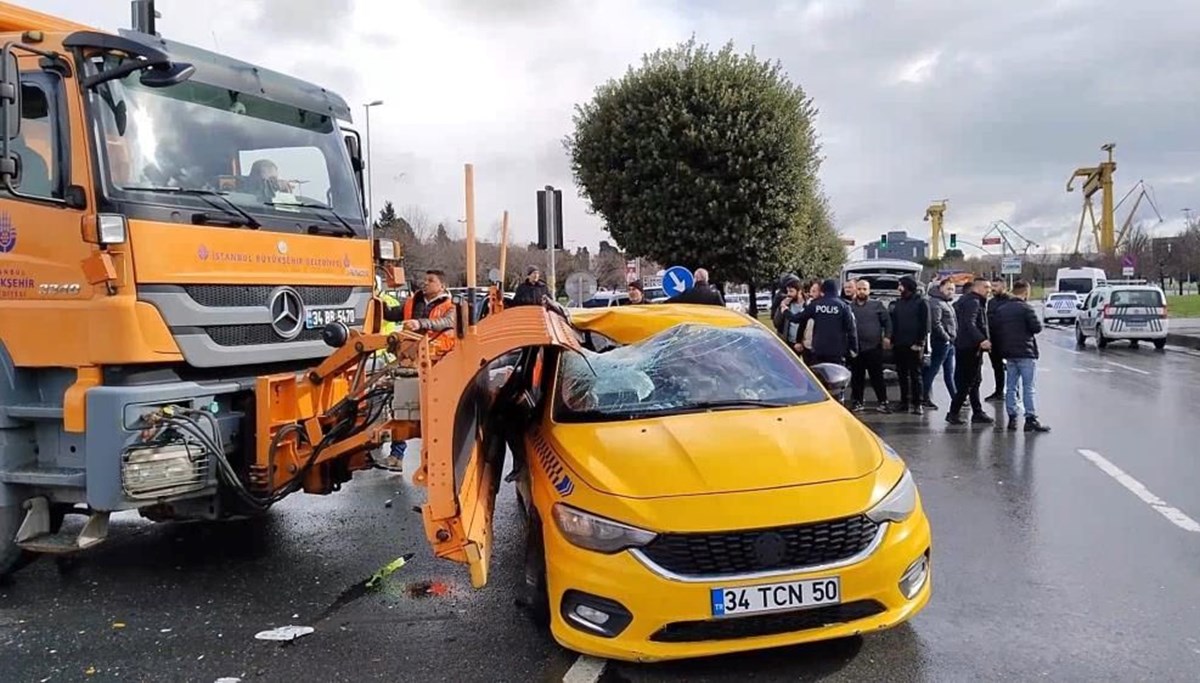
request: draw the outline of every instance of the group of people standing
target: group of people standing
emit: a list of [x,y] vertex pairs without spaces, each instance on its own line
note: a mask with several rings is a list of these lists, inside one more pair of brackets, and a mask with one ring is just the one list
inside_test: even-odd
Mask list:
[[[974,279],[967,292],[955,300],[956,286],[949,280],[931,283],[927,297],[912,276],[899,279],[900,296],[888,304],[872,297],[868,280],[850,280],[840,290],[835,279],[805,283],[792,274],[783,277],[771,313],[778,334],[809,364],[836,363],[851,369],[851,411],[863,412],[865,391],[868,378],[881,413],[903,412],[919,415],[939,407],[930,399],[939,371],[951,401],[945,420],[952,424],[965,424],[961,412],[970,403],[972,424],[992,424],[995,420],[983,410],[983,400],[1004,400],[1010,431],[1018,427],[1018,393],[1023,399],[1026,432],[1050,431],[1037,417],[1035,377],[1038,350],[1036,336],[1043,328],[1034,309],[1027,303],[1030,287],[1025,281],[1016,281],[1010,294],[1002,280]],[[899,403],[889,403],[883,368],[889,356],[899,378]],[[990,357],[996,384],[996,391],[985,399],[980,398],[984,353]]]

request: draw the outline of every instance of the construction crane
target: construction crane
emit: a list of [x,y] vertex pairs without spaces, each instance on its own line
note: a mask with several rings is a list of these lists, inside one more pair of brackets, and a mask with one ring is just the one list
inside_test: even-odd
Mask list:
[[1152,197],[1153,188],[1151,186],[1148,193],[1147,186],[1142,179],[1114,206],[1114,214],[1134,192],[1138,191],[1137,197],[1128,215],[1115,239],[1115,245],[1118,249],[1123,245],[1127,244],[1127,240],[1132,237],[1130,230],[1135,215],[1143,198],[1147,201],[1153,209],[1158,218],[1160,223],[1165,222]]
[[[1108,154],[1108,159],[1097,166],[1077,168],[1067,182],[1067,192],[1072,192],[1075,179],[1081,177],[1086,179],[1083,186],[1084,204],[1077,233],[1075,252],[1079,254],[1079,248],[1083,233],[1085,217],[1090,219],[1096,243],[1101,252],[1110,255],[1115,254],[1116,246],[1113,212],[1113,175],[1116,169],[1116,163],[1113,157],[1114,143],[1107,143],[1100,148]],[[1102,205],[1100,221],[1096,220],[1092,207],[1091,199],[1098,192],[1102,192]]]
[[943,239],[943,219],[948,199],[932,201],[930,205],[926,210],[923,221],[931,222],[931,248],[930,259],[938,259],[940,255],[940,249],[944,248]]

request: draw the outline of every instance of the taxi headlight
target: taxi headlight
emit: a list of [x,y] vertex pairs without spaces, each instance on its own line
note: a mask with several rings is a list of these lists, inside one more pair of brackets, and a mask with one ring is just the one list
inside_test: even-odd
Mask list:
[[899,481],[887,495],[865,515],[877,524],[886,521],[901,522],[908,518],[914,511],[916,502],[916,487],[910,471],[906,470],[904,474]]
[[657,534],[602,518],[562,504],[558,503],[553,506],[553,516],[559,530],[572,544],[582,548],[608,554],[616,553],[628,548],[644,546],[654,540]]

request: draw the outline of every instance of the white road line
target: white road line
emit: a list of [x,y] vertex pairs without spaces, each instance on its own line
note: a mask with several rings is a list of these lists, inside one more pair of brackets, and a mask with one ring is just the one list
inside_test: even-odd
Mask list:
[[1086,458],[1111,477],[1178,527],[1191,532],[1200,533],[1200,524],[1176,508],[1170,506],[1163,500],[1152,493],[1141,483],[1096,452],[1085,449],[1078,449],[1079,454]]
[[1145,375],[1151,375],[1151,373],[1134,367],[1119,363],[1111,361],[1106,361],[1107,364],[1116,367],[1127,370],[1132,372],[1139,373]]
[[585,655],[581,655],[563,677],[563,683],[595,683],[603,673],[608,660],[599,659]]

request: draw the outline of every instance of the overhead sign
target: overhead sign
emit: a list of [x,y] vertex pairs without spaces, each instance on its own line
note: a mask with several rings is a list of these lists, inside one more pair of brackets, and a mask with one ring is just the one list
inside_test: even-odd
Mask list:
[[1001,273],[1007,275],[1019,275],[1022,271],[1023,264],[1021,256],[1006,256],[1002,258]]
[[994,237],[986,237],[982,239],[981,244],[987,246],[993,246],[1002,244],[1002,238],[998,236]]
[[665,293],[670,297],[675,297],[692,288],[694,284],[694,275],[690,270],[682,266],[672,266],[665,271],[662,284]]
[[855,246],[856,242],[854,238],[841,238],[841,242],[843,246]]
[[593,297],[597,291],[598,283],[596,277],[588,272],[580,271],[570,274],[565,283],[566,292],[571,302],[576,305],[579,305]]

